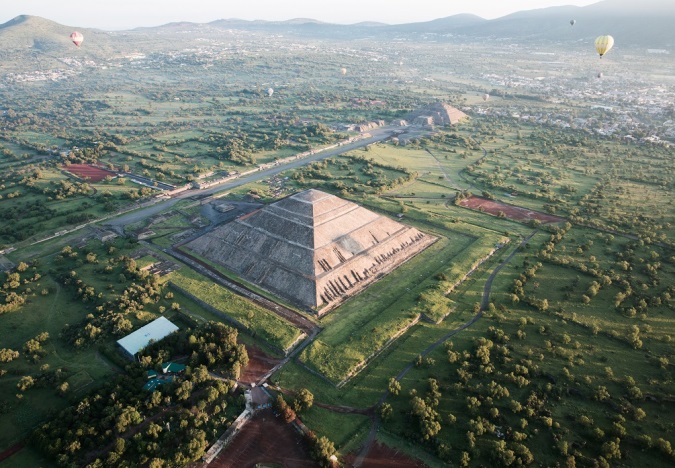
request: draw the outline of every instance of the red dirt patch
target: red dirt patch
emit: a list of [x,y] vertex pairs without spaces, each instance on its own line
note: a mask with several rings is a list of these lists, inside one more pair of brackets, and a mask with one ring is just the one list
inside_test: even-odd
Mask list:
[[1,462],[9,458],[24,448],[24,443],[20,442],[0,453],[0,462]]
[[239,382],[243,384],[248,384],[255,383],[271,369],[281,361],[266,354],[264,351],[257,347],[251,346],[246,346],[249,359],[249,363],[240,375]]
[[[367,456],[363,461],[362,467],[365,468],[422,468],[428,466],[420,460],[413,458],[398,450],[376,442],[372,446]],[[356,458],[355,454],[351,454],[344,459],[347,466],[352,466]]]
[[548,214],[535,211],[529,209],[511,205],[480,197],[472,196],[460,201],[460,205],[475,210],[480,210],[496,216],[501,212],[505,213],[506,218],[518,221],[525,221],[535,219],[543,223],[554,223],[564,221],[564,218],[559,217]]
[[229,468],[246,468],[253,467],[258,463],[276,464],[290,468],[315,467],[316,463],[309,457],[309,452],[301,434],[289,424],[285,424],[280,418],[274,416],[272,410],[268,409],[257,413],[241,430],[230,443],[208,467]]
[[117,175],[116,173],[97,167],[89,165],[83,164],[69,164],[71,165],[63,166],[63,169],[83,179],[87,179],[92,182],[98,182],[102,180],[107,176],[113,177]]

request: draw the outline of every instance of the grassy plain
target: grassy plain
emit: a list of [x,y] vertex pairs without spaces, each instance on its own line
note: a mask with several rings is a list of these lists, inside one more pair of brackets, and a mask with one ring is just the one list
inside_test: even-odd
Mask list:
[[305,425],[309,427],[319,436],[325,436],[335,443],[336,449],[342,453],[348,453],[353,450],[356,450],[361,445],[368,434],[370,427],[370,419],[368,416],[359,414],[350,414],[338,413],[315,405],[311,408],[301,413],[299,417]]
[[[20,357],[1,367],[8,373],[0,378],[0,395],[3,402],[3,414],[0,420],[0,448],[6,448],[27,436],[33,427],[73,401],[95,381],[100,381],[114,372],[106,360],[99,357],[95,347],[79,352],[58,338],[65,323],[77,323],[84,319],[87,309],[72,300],[71,294],[50,278],[45,276],[35,286],[36,292],[21,310],[0,315],[0,327],[2,331],[2,347],[20,351]],[[31,362],[30,355],[23,352],[24,343],[44,332],[49,333],[49,338],[42,346],[46,354],[37,362]],[[49,384],[47,377],[60,369],[69,384],[69,390],[62,396],[57,389],[57,382]],[[37,388],[22,392],[16,387],[23,376],[32,376],[43,381]],[[43,289],[50,291],[45,296],[39,292]]]
[[170,280],[178,286],[184,289],[209,305],[238,321],[255,336],[282,350],[287,348],[300,336],[301,332],[272,312],[254,304],[195,272],[184,268],[170,274]]

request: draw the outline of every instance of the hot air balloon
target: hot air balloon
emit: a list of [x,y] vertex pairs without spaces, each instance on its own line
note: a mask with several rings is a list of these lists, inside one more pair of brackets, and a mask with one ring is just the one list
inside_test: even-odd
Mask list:
[[489,98],[490,97],[489,94],[485,93],[482,97],[483,101],[487,101]]
[[84,39],[82,34],[77,31],[73,31],[75,32],[71,33],[70,38],[75,45],[79,47],[83,40]]
[[341,68],[341,73],[342,75],[346,75],[347,71],[347,69],[345,68]]
[[273,88],[268,88],[267,91],[268,96],[272,96],[274,92]]
[[596,50],[600,56],[601,59],[605,53],[606,54],[614,45],[614,40],[612,36],[608,35],[600,36],[595,40],[595,46]]
[[573,26],[574,26],[576,22],[577,21],[573,19],[571,20],[570,21],[570,25]]

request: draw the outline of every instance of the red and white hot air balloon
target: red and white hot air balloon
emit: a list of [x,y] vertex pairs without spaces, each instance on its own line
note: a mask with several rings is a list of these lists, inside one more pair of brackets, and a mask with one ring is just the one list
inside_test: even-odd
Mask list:
[[79,47],[82,42],[83,42],[84,38],[82,34],[77,31],[73,31],[75,32],[71,33],[70,38],[75,45]]

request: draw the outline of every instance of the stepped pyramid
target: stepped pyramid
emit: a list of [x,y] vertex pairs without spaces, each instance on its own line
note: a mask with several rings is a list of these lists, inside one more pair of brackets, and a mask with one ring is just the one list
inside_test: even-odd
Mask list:
[[429,119],[429,123],[439,126],[454,125],[464,120],[469,118],[465,113],[443,102],[437,102],[424,107],[407,115],[405,119],[412,122],[420,118],[424,118]]
[[186,244],[189,249],[225,267],[257,285],[297,305],[319,309],[324,313],[361,290],[368,284],[423,250],[437,239],[436,238],[366,209],[354,203],[315,189],[310,189],[285,198],[241,218],[221,226]]

